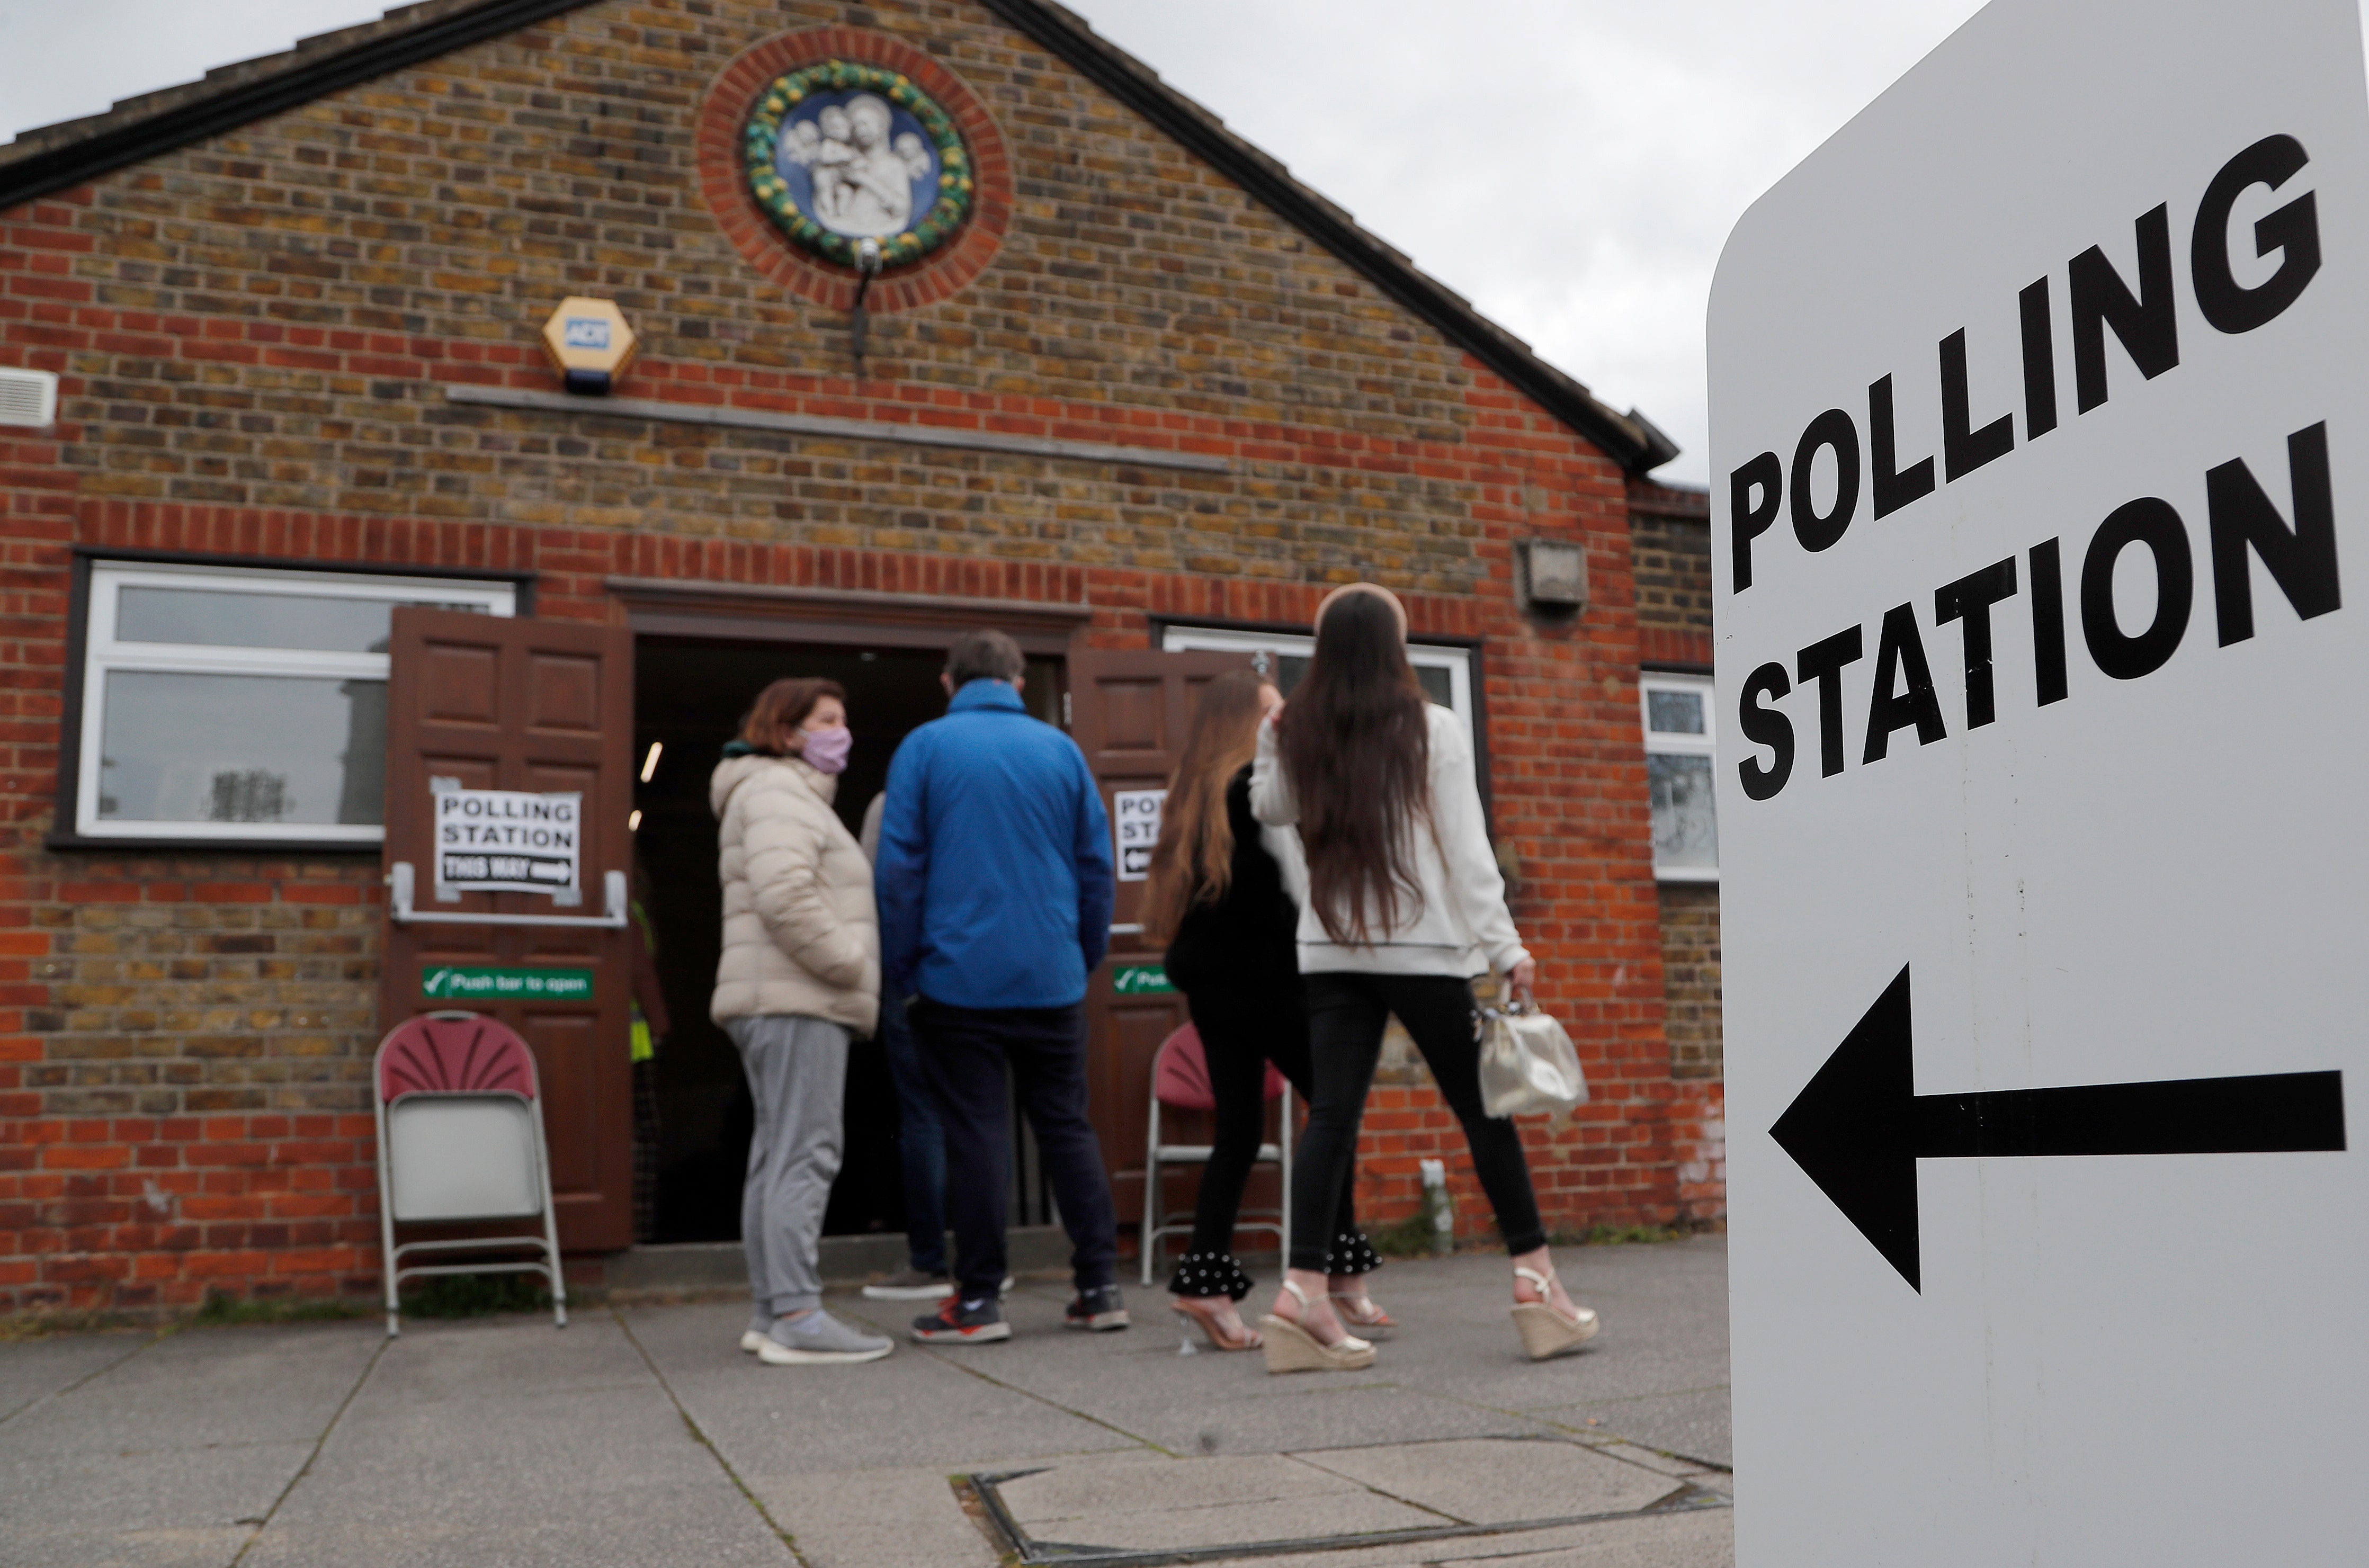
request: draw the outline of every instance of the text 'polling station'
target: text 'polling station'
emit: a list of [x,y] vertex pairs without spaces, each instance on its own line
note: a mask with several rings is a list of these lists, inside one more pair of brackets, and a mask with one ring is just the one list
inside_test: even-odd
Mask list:
[[[2035,707],[2067,699],[2069,650],[2077,643],[2100,672],[2119,681],[2140,679],[2165,666],[2188,633],[2203,551],[2220,647],[2256,635],[2254,561],[2302,622],[2340,608],[2328,426],[2323,420],[2295,430],[2246,431],[2233,410],[2233,441],[2283,438],[2288,464],[2285,506],[2241,458],[2208,464],[2203,475],[2202,533],[2167,499],[2140,495],[2111,509],[2083,542],[2049,537],[1932,590],[1930,630],[1957,624],[1967,729],[1995,723],[2005,701],[1993,674],[1995,637],[2029,635]],[[2134,220],[2135,278],[2126,277],[2097,245],[2017,292],[2023,398],[2020,411],[1976,412],[1969,393],[1967,332],[1958,329],[1938,342],[1940,450],[1904,462],[1896,437],[1894,376],[1887,372],[1866,387],[1864,412],[1830,406],[1802,429],[1788,464],[1772,449],[1730,473],[1730,593],[1753,589],[1755,555],[1790,547],[1776,524],[1788,518],[1793,544],[1811,555],[1832,549],[1861,516],[1878,521],[2060,429],[2059,351],[2072,358],[2075,419],[2180,366],[2171,209],[2164,202]],[[1850,759],[1843,686],[1853,665],[1868,670],[1871,696],[1857,762],[1882,761],[1903,729],[1928,746],[1948,734],[1915,601],[1856,624],[1751,669],[1736,693],[1739,730],[1757,748],[1738,766],[1749,799],[1775,797],[1794,775],[1797,713],[1782,704],[1798,688],[1814,707],[1820,776],[1841,774]],[[2206,182],[2189,229],[2185,277],[2197,313],[2214,332],[2242,336],[2275,320],[2308,290],[2323,261],[2315,193],[2300,187],[2309,154],[2295,136],[2266,136],[2228,159]],[[2152,558],[2153,614],[2135,626],[2117,615],[2115,568],[2132,549]],[[2254,282],[2241,282],[2233,256],[2232,212],[2255,186],[2283,200],[2251,225]],[[2185,475],[2155,483],[2192,486]]]

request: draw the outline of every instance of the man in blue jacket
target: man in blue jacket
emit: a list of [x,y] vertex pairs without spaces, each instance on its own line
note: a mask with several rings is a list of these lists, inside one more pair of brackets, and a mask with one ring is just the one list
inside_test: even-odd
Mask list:
[[1064,733],[1028,715],[1020,699],[1025,664],[1018,646],[1001,632],[978,631],[955,642],[943,680],[952,700],[946,716],[915,729],[898,748],[887,781],[876,874],[886,996],[915,996],[910,1015],[944,1127],[947,1215],[956,1234],[955,1288],[936,1314],[913,1320],[913,1337],[927,1342],[979,1343],[1010,1337],[1001,1309],[1010,1157],[1004,1069],[1008,1062],[1072,1248],[1076,1295],[1064,1318],[1070,1328],[1121,1329],[1129,1323],[1116,1281],[1115,1207],[1088,1113],[1083,1004],[1088,975],[1106,952],[1114,888],[1109,822],[1082,753]]

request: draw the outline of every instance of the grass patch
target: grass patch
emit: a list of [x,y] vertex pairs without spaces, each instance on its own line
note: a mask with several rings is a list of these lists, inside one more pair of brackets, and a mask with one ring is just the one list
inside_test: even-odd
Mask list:
[[244,1299],[212,1291],[189,1322],[197,1327],[350,1320],[367,1315],[373,1310],[369,1302],[336,1298],[277,1298]]
[[1583,1230],[1558,1232],[1551,1237],[1551,1243],[1560,1246],[1593,1246],[1659,1243],[1686,1239],[1691,1232],[1677,1228],[1650,1225],[1599,1225]]
[[403,1292],[400,1308],[404,1316],[426,1319],[460,1319],[502,1314],[550,1311],[553,1299],[539,1276],[515,1273],[430,1276]]
[[1368,1231],[1368,1238],[1374,1250],[1383,1256],[1404,1259],[1431,1255],[1432,1239],[1435,1233],[1433,1222],[1427,1214],[1419,1213],[1406,1219]]
[[33,1311],[0,1316],[0,1344],[27,1342],[68,1333],[154,1332],[155,1322],[134,1314],[105,1310],[80,1310],[48,1312]]

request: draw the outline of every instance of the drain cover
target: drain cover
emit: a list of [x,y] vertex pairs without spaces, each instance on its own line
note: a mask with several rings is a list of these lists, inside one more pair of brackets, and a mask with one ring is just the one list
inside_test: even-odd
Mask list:
[[1130,1568],[1519,1532],[1728,1504],[1725,1473],[1621,1444],[1596,1445],[1519,1437],[1460,1439],[1266,1455],[1173,1459],[1142,1453],[1097,1456],[1061,1465],[972,1478],[989,1515],[1022,1563],[1080,1568]]

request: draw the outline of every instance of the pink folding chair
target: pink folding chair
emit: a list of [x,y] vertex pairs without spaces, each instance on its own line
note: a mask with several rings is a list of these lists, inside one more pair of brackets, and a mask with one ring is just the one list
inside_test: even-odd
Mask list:
[[[527,1042],[499,1021],[469,1012],[437,1012],[411,1018],[385,1036],[375,1056],[373,1069],[383,1266],[389,1337],[399,1334],[399,1281],[410,1276],[509,1272],[540,1272],[549,1283],[557,1327],[566,1327],[565,1290],[534,1060]],[[543,1220],[540,1233],[395,1242],[397,1224],[537,1218]],[[506,1253],[525,1249],[535,1252],[533,1260],[406,1265],[406,1254],[446,1253]]]
[[[1155,1053],[1149,1118],[1144,1213],[1139,1249],[1142,1260],[1141,1284],[1150,1287],[1161,1240],[1165,1234],[1191,1234],[1190,1222],[1165,1222],[1162,1174],[1165,1163],[1207,1163],[1214,1149],[1209,1144],[1173,1145],[1162,1143],[1162,1108],[1207,1112],[1217,1107],[1202,1043],[1195,1027],[1189,1022],[1171,1034]],[[1270,1230],[1277,1234],[1284,1257],[1290,1253],[1289,1198],[1292,1165],[1292,1091],[1288,1082],[1270,1061],[1266,1068],[1263,1098],[1268,1102],[1281,1101],[1277,1139],[1261,1145],[1255,1162],[1279,1165],[1284,1196],[1281,1208],[1242,1211],[1237,1229]]]

